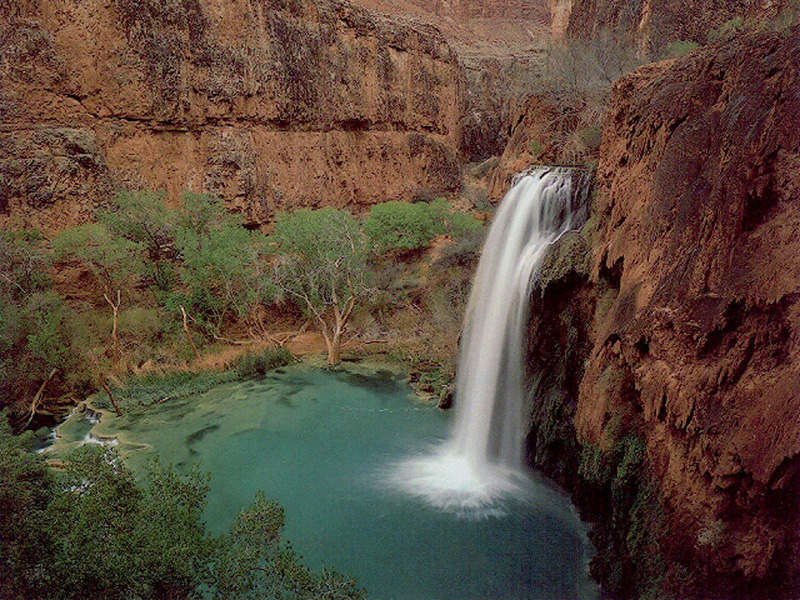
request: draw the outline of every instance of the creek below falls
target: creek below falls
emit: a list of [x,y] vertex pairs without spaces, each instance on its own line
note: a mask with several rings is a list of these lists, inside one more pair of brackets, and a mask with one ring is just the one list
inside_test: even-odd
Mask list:
[[435,507],[392,483],[397,464],[416,454],[424,454],[448,436],[453,416],[417,399],[402,377],[388,370],[330,371],[299,365],[273,371],[262,379],[222,385],[197,397],[168,401],[116,420],[110,412],[99,424],[86,423],[86,413],[76,413],[60,427],[57,452],[79,443],[113,440],[132,468],[139,473],[152,451],[184,473],[196,464],[211,477],[205,520],[211,533],[225,532],[237,514],[262,490],[287,508],[285,536],[312,568],[330,567],[355,576],[371,597],[385,600],[486,599],[550,599],[595,598],[598,591],[586,572],[590,547],[585,529],[566,496],[532,473],[514,496],[483,510],[449,510]]

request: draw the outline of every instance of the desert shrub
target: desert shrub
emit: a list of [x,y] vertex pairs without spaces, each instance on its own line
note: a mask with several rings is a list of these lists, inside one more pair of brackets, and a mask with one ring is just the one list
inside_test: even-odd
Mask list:
[[589,41],[571,40],[555,44],[549,48],[542,78],[534,87],[534,92],[541,95],[551,104],[558,109],[550,128],[557,133],[549,148],[562,162],[584,163],[596,157],[599,141],[595,132],[599,130],[607,110],[610,99],[611,86],[619,78],[644,62],[644,58],[637,54],[636,49],[619,40],[609,31],[600,31]]
[[709,41],[725,40],[729,39],[744,29],[744,23],[741,17],[734,17],[708,33],[708,37]]
[[664,56],[667,58],[676,58],[684,55],[698,48],[699,44],[693,41],[687,40],[676,40],[669,43],[664,49]]
[[467,268],[471,269],[476,267],[479,260],[483,243],[487,233],[487,227],[481,227],[469,228],[465,233],[456,239],[450,244],[442,248],[440,256],[434,264],[435,267],[440,269]]
[[528,148],[531,155],[533,161],[537,161],[544,151],[545,149],[542,143],[539,140],[533,139],[529,141]]

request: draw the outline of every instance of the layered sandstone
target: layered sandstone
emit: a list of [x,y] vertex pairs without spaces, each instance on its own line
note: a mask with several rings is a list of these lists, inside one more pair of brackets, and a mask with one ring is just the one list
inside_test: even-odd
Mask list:
[[[549,358],[542,340],[563,338],[565,356],[578,368],[556,377],[564,401],[550,402],[546,418],[534,418],[531,450],[534,461],[551,466],[558,476],[561,462],[572,467],[561,478],[580,491],[582,484],[574,474],[579,448],[559,419],[572,419],[579,442],[608,453],[622,441],[632,449],[640,439],[647,456],[626,453],[624,460],[644,461],[656,487],[650,521],[639,521],[634,513],[615,524],[631,528],[601,540],[600,553],[626,552],[641,536],[642,527],[662,522],[663,529],[646,534],[658,541],[666,559],[653,583],[680,598],[796,598],[800,592],[797,557],[800,513],[800,181],[800,27],[788,31],[746,35],[731,43],[711,46],[686,58],[646,66],[618,81],[606,123],[591,220],[582,233],[590,266],[582,260],[579,243],[556,275],[545,273],[560,292],[550,298],[543,290],[540,308],[552,323],[532,327],[531,363],[558,372],[558,351]],[[607,517],[623,496],[583,498],[583,506],[599,506]],[[631,463],[612,465],[608,477],[619,480]],[[540,432],[563,428],[561,442]],[[575,325],[575,319],[593,320],[588,332]],[[573,292],[576,299],[565,305],[563,298]]]
[[457,154],[464,81],[455,54],[434,27],[385,18],[339,0],[186,0],[176,1],[27,0],[0,6],[0,225],[8,227],[36,226],[48,232],[87,219],[118,185],[164,189],[174,200],[183,189],[219,194],[254,227],[267,221],[276,211],[301,206],[362,206],[389,199],[412,199],[416,194],[453,192],[458,184]]

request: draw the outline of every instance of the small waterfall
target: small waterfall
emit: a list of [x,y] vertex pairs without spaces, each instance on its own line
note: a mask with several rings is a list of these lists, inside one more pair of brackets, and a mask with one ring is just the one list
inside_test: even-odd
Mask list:
[[490,509],[506,497],[513,496],[525,483],[523,455],[528,412],[524,404],[524,336],[529,316],[529,297],[546,248],[566,232],[581,225],[583,220],[582,192],[584,188],[582,173],[562,168],[542,168],[518,175],[500,206],[488,234],[469,300],[461,343],[456,386],[456,421],[452,436],[429,455],[411,458],[398,465],[392,477],[394,485],[440,508],[460,510]]

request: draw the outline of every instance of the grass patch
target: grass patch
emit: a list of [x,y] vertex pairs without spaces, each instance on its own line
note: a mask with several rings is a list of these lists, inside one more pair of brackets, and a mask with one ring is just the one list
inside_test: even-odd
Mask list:
[[242,356],[237,362],[234,368],[236,374],[239,379],[262,377],[270,370],[290,364],[294,360],[293,356],[287,349],[278,347],[280,348],[271,348],[259,353],[250,353]]
[[[137,413],[150,406],[169,400],[174,400],[202,394],[217,386],[231,382],[264,375],[270,370],[288,364],[294,359],[290,352],[282,348],[270,348],[263,352],[243,355],[231,369],[224,371],[187,371],[153,372],[131,377],[122,385],[113,387],[112,392],[123,413]],[[97,408],[109,410],[113,408],[106,392],[100,392],[95,401]]]

